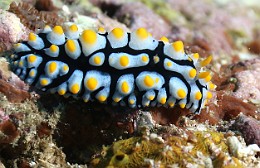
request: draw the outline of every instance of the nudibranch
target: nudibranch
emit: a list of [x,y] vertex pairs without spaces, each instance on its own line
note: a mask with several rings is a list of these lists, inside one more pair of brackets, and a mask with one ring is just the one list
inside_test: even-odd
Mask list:
[[97,101],[113,105],[127,106],[133,108],[137,108],[158,106],[173,107],[176,105],[182,108],[186,108],[195,113],[200,113],[207,100],[212,97],[210,90],[213,90],[215,86],[211,81],[211,73],[204,67],[210,63],[212,56],[200,60],[198,53],[190,54],[185,54],[182,40],[170,43],[166,37],[163,37],[159,40],[154,39],[150,33],[144,28],[140,28],[131,33],[127,32],[120,28],[114,28],[111,32],[107,32],[101,27],[97,32],[92,30],[80,30],[77,25],[73,24],[65,27],[57,26],[52,28],[48,25],[37,33],[30,33],[27,41],[22,42],[14,45],[14,53],[11,57],[11,66],[13,71],[23,80],[27,83],[39,89],[53,93],[57,93],[66,97],[71,96],[78,98],[82,98],[85,102],[92,101]]

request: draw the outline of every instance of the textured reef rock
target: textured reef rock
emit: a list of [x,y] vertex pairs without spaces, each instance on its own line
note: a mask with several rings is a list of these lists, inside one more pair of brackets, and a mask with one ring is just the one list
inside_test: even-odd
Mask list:
[[[106,167],[161,167],[165,166],[178,167],[221,167],[225,168],[236,167],[260,167],[259,153],[259,97],[259,82],[259,70],[260,62],[258,56],[253,54],[259,54],[259,15],[260,7],[256,5],[250,7],[245,4],[246,0],[238,4],[221,1],[196,1],[188,0],[152,1],[140,0],[143,2],[130,5],[123,0],[92,0],[93,4],[86,0],[76,1],[71,0],[59,1],[25,0],[38,5],[22,4],[12,4],[8,12],[0,9],[0,45],[0,52],[11,48],[12,44],[20,40],[26,40],[29,30],[34,30],[43,26],[46,22],[50,25],[62,24],[66,20],[82,24],[84,28],[91,28],[95,29],[100,25],[110,31],[114,27],[120,27],[127,31],[142,26],[146,28],[156,37],[166,36],[171,40],[183,39],[186,46],[185,51],[192,52],[197,52],[203,57],[213,54],[213,62],[210,68],[214,72],[212,80],[217,86],[212,98],[200,115],[193,115],[189,111],[178,108],[170,109],[156,108],[137,110],[107,106],[98,104],[86,104],[70,98],[66,99],[54,95],[44,94],[27,85],[9,70],[7,60],[10,52],[0,53],[6,58],[0,58],[0,167]],[[245,58],[250,60],[244,62]]]

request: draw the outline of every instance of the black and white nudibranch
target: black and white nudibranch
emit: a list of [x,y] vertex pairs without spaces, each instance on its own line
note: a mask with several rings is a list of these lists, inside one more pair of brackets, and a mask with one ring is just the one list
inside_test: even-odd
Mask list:
[[211,73],[203,68],[210,63],[212,57],[210,56],[203,60],[199,59],[198,53],[192,54],[185,54],[182,40],[169,43],[166,37],[161,38],[161,40],[155,40],[146,29],[140,28],[133,32],[129,33],[120,28],[115,28],[110,32],[106,32],[102,27],[96,32],[92,30],[86,30],[80,31],[77,25],[73,24],[63,28],[60,26],[51,27],[47,26],[37,34],[30,33],[27,41],[15,44],[14,48],[15,52],[11,57],[11,66],[14,72],[23,80],[29,84],[35,86],[41,90],[66,96],[70,96],[82,98],[85,102],[92,101],[97,101],[108,104],[126,106],[136,108],[159,106],[174,107],[176,104],[182,108],[186,108],[195,113],[200,113],[206,101],[212,97],[210,90],[214,89],[215,85],[210,82],[211,78]]

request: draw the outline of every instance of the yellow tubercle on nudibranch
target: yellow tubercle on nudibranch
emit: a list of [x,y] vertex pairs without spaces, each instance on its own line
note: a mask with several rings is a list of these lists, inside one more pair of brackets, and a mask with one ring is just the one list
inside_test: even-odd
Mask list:
[[177,41],[173,43],[172,42],[172,46],[176,52],[184,52],[184,46],[182,41]]
[[108,97],[108,93],[109,94],[107,89],[105,89],[107,88],[103,89],[97,93],[95,97],[99,102],[104,103],[105,103]]
[[122,38],[124,34],[124,30],[120,28],[114,28],[111,32],[114,36],[115,37],[118,39]]
[[63,89],[59,89],[58,92],[59,95],[63,95],[67,92]]
[[123,47],[127,45],[128,39],[127,32],[125,31],[121,28],[115,28],[107,35],[107,39],[108,39],[110,44],[112,48],[118,48]]
[[83,72],[80,70],[75,70],[71,75],[68,80],[67,82],[68,84],[68,89],[70,92],[70,93],[74,95],[79,93],[80,92],[83,79]]
[[102,64],[103,64],[105,60],[105,56],[104,53],[97,53],[93,55],[92,55],[89,60],[90,65],[97,66],[102,66]]
[[29,73],[30,78],[31,77],[34,77],[35,75],[35,71],[32,71],[32,69]]
[[214,90],[216,86],[217,85],[215,85],[210,81],[208,84],[210,90]]
[[196,91],[195,98],[196,100],[200,100],[202,96],[201,92],[199,90],[197,93]]
[[179,105],[182,109],[185,108],[185,104],[184,103],[180,103]]
[[82,32],[79,38],[80,42],[81,42],[82,50],[83,54],[87,57],[88,56],[97,50],[105,48],[106,42],[106,40],[104,36],[102,36],[94,31],[89,29],[87,29]]
[[17,43],[13,45],[14,49],[15,49],[21,46],[21,43]]
[[51,45],[50,47],[50,51],[53,52],[53,53],[58,51],[58,46],[56,45]]
[[154,86],[154,80],[148,75],[147,74],[144,78],[144,83],[147,87],[151,87]]
[[50,80],[47,78],[41,78],[40,80],[40,84],[43,86],[45,86],[49,84],[50,84]]
[[63,66],[63,70],[66,71],[68,70],[68,66],[64,65],[66,66]]
[[81,38],[82,36],[82,40],[83,42],[88,44],[91,45],[95,44],[97,40],[97,34],[92,30],[84,30],[82,33]]
[[195,77],[197,72],[196,73],[196,69],[192,68],[189,72],[189,74],[190,78],[194,78]]
[[200,62],[200,64],[202,67],[206,66],[211,62],[212,58],[212,56],[208,56],[207,58]]
[[70,89],[70,92],[74,93],[72,94],[77,94],[79,92],[80,88],[80,86],[76,83],[72,85]]
[[52,31],[52,29],[49,25],[45,25],[42,31],[40,32],[44,33],[48,33]]
[[210,82],[211,78],[212,79],[211,75],[208,75],[208,76],[204,78],[205,82],[208,82],[206,83]]
[[157,83],[161,80],[157,77],[156,76],[155,83]]
[[24,61],[20,60],[18,64],[20,68],[21,66],[21,69],[24,65]]
[[210,72],[201,72],[198,74],[198,78],[202,79],[205,78],[210,75]]
[[28,56],[28,62],[30,63],[34,63],[36,61],[37,57],[33,54],[32,54]]
[[70,31],[74,32],[78,31],[78,28],[76,24],[72,24],[69,28]]
[[29,33],[29,41],[36,41],[37,38],[35,34],[33,33]]
[[112,99],[114,100],[114,102],[118,103],[121,99],[122,98],[116,97]]
[[150,100],[152,100],[156,97],[154,96],[149,96],[148,99]]
[[65,24],[64,30],[66,31],[64,32],[68,40],[69,39],[74,40],[78,39],[81,32],[80,28],[75,24],[68,23],[70,24],[66,25]]
[[75,60],[76,59],[81,55],[81,52],[79,44],[77,40],[68,39],[66,43],[65,44],[65,50],[67,55],[71,58]]
[[164,36],[160,38],[160,41],[163,41],[165,43],[169,43],[169,39],[166,37]]
[[129,97],[128,99],[129,107],[133,107],[131,108],[135,107],[137,102],[136,103],[136,98],[134,94],[132,93]]
[[171,101],[168,102],[168,103],[170,107],[174,107],[175,103]]
[[52,73],[56,71],[57,67],[58,67],[56,62],[51,62],[49,66],[49,72]]
[[148,31],[144,28],[140,28],[138,29],[132,33],[130,35],[129,47],[135,50],[141,50],[145,49],[154,50],[158,45],[158,41],[154,39]]
[[101,94],[98,98],[98,99],[100,102],[104,102],[107,98],[106,96],[102,95]]
[[46,55],[47,54],[49,56],[54,57],[58,57],[59,53],[59,47],[56,45],[52,44],[49,48],[44,49]]
[[100,33],[104,34],[106,31],[104,27],[99,27],[98,29],[98,33]]
[[158,63],[160,60],[161,59],[157,56],[153,56],[153,59],[154,63]]
[[95,56],[94,59],[94,63],[98,65],[101,63],[101,58],[99,56]]
[[61,35],[65,32],[63,32],[63,28],[60,26],[56,26],[53,28],[53,32],[59,35]]
[[135,102],[133,99],[130,99],[129,102],[132,106]]
[[120,57],[120,62],[121,66],[125,67],[129,64],[129,60],[128,56],[124,55]]
[[139,38],[143,40],[144,39],[148,38],[149,34],[145,28],[140,28],[136,30],[136,33]]
[[125,80],[122,84],[121,88],[122,92],[126,94],[127,93],[129,93],[129,89],[130,91],[129,86],[128,84]]
[[169,67],[173,66],[171,65],[173,64],[169,61],[165,64]]
[[212,97],[212,93],[211,92],[207,92],[207,99],[211,99]]
[[70,52],[74,52],[76,50],[76,46],[74,42],[74,41],[69,39],[69,41],[68,39],[65,45],[65,46]]
[[166,102],[166,97],[162,97],[159,102],[162,104],[165,104]]
[[59,74],[60,70],[59,63],[56,61],[50,61],[46,63],[45,68],[45,75],[51,79],[55,79]]
[[148,56],[144,55],[142,57],[142,61],[144,62],[148,62],[149,58]]
[[186,97],[186,93],[183,89],[179,89],[177,92],[177,93],[180,99],[181,98],[182,99]]
[[15,52],[10,58],[14,72],[26,82],[43,90],[65,96],[81,97],[86,102],[91,102],[95,100],[102,103],[115,104],[136,108],[150,106],[160,106],[172,108],[176,105],[182,108],[186,108],[195,113],[200,113],[201,109],[206,101],[213,97],[211,92],[216,86],[211,82],[212,74],[207,68],[212,59],[212,55],[202,60],[198,53],[190,54],[185,53],[184,49],[184,45],[182,41],[177,41],[170,43],[164,35],[160,40],[156,40],[145,28],[140,28],[130,33],[121,28],[115,28],[108,33],[104,28],[100,27],[98,31],[88,29],[82,31],[82,26],[71,23],[66,23],[65,27],[59,26],[51,27],[47,26],[37,34],[33,33],[29,34],[27,42],[22,42],[14,45]]
[[[29,35],[28,44],[33,48],[37,50],[42,50],[40,49],[44,48],[44,43],[42,39],[36,34],[32,33],[29,33]],[[18,45],[17,47],[19,47]]]
[[[18,44],[14,44],[13,47],[15,51],[16,52],[20,52],[31,51],[31,50],[27,45],[20,43],[16,43]],[[13,56],[14,56],[14,54],[10,55]]]
[[200,57],[198,53],[194,53],[193,56],[195,59],[199,59],[199,57]]
[[98,84],[98,82],[96,78],[92,77],[93,78],[89,78],[87,81],[86,85],[88,89],[92,91],[96,89]]
[[46,37],[48,41],[49,41],[53,44],[57,45],[61,45],[65,43],[65,35],[63,31],[63,28],[60,26],[56,26],[52,29],[53,30],[49,32]]

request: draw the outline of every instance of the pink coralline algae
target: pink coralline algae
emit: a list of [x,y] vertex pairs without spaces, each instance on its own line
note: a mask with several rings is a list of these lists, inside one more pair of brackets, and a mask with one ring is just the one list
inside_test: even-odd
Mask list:
[[259,74],[260,72],[260,59],[254,59],[252,60],[247,61],[243,64],[245,64],[246,70],[239,72],[235,73],[235,77],[237,78],[238,82],[238,88],[235,93],[234,91],[234,96],[238,98],[247,100],[251,99],[260,100],[260,82],[259,84],[260,78]]
[[6,50],[11,48],[13,43],[17,42],[20,40],[26,40],[29,32],[29,30],[22,25],[19,18],[14,14],[0,9],[0,51]]

